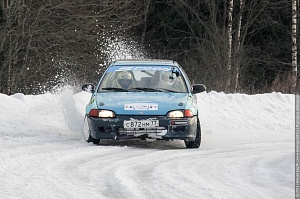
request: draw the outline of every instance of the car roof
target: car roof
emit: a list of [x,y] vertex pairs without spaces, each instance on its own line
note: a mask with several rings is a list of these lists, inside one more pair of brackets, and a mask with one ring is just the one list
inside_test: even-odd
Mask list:
[[153,59],[128,59],[126,60],[118,60],[111,63],[110,66],[116,66],[133,65],[149,65],[153,66],[157,65],[162,66],[162,65],[171,66],[177,66],[179,67],[178,63],[172,60]]

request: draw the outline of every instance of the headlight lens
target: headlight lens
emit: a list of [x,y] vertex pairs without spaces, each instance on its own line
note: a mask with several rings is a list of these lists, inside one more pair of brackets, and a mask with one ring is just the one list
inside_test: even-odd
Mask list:
[[113,111],[105,110],[99,110],[98,117],[103,118],[110,118],[115,117],[115,113]]
[[180,118],[184,117],[184,115],[183,111],[177,110],[176,111],[172,111],[168,113],[168,117],[173,118]]

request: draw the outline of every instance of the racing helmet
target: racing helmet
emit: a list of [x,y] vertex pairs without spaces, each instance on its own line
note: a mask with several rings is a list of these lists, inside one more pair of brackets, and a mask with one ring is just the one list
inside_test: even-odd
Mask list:
[[133,83],[133,78],[131,73],[127,71],[123,71],[119,73],[118,77],[118,81],[117,81],[121,88],[125,88],[126,89],[130,87]]

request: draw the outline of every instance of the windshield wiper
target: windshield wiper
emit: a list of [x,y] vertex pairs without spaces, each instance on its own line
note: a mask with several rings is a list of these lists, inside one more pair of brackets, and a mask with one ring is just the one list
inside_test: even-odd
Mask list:
[[173,92],[178,93],[178,91],[171,90],[163,88],[149,88],[145,87],[139,88],[140,87],[136,88],[131,88],[127,89],[112,87],[104,87],[106,88],[102,88],[102,90],[108,90],[122,92],[142,91],[149,92]]
[[[142,91],[151,92],[167,92],[165,91],[169,92],[173,92],[178,93],[180,92],[176,91],[164,88],[153,88],[145,87],[139,88],[140,87],[136,88],[131,88],[133,89]],[[131,90],[130,88],[129,90]]]
[[167,91],[168,92],[181,93],[178,91],[172,90],[164,88],[157,88],[156,90],[160,91],[161,92]]
[[163,92],[159,89],[144,87],[138,87],[136,88],[132,88],[132,90],[139,91],[154,92]]
[[115,91],[126,92],[130,91],[127,89],[112,87],[104,87],[106,88],[102,88],[102,90],[110,90]]

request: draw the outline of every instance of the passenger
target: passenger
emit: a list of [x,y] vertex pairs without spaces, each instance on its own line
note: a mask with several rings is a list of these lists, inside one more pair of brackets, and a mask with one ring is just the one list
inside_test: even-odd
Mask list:
[[161,88],[169,90],[174,90],[173,85],[175,81],[174,75],[173,77],[170,72],[161,72],[160,75],[159,81],[157,85],[156,84],[156,88]]

